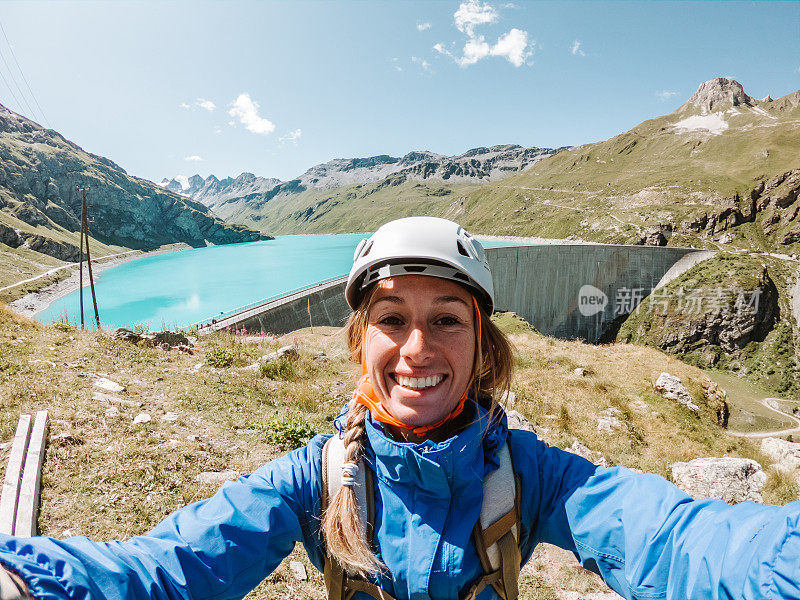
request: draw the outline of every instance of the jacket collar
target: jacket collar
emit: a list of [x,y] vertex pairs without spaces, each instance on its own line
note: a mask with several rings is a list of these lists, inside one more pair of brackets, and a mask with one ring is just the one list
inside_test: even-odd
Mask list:
[[[485,474],[497,468],[499,464],[497,456],[498,451],[505,442],[508,430],[506,416],[502,410],[498,410],[493,419],[486,409],[470,400],[476,410],[476,418],[464,429],[455,435],[440,442],[426,441],[419,443],[407,443],[393,440],[384,433],[383,426],[368,414],[365,425],[368,441],[365,450],[365,459],[378,478],[393,484],[419,486],[435,488],[438,482],[452,488],[475,483],[476,478],[482,480]],[[334,424],[340,435],[346,419],[347,407],[335,420]]]

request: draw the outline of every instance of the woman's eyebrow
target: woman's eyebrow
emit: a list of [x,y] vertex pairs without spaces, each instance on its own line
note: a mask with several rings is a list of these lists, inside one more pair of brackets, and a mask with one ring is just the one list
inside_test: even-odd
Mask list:
[[396,304],[404,304],[405,302],[401,297],[397,296],[383,296],[375,300],[374,304],[385,301]]
[[455,296],[440,296],[435,299],[434,303],[440,304],[453,302],[457,302],[462,304],[465,306],[470,307],[469,303],[459,297]]

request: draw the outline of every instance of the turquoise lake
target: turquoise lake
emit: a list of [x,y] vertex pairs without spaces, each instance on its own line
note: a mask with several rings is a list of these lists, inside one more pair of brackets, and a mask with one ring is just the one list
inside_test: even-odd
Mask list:
[[[349,271],[355,247],[366,235],[314,235],[278,236],[273,240],[190,249],[143,257],[103,271],[95,277],[95,287],[101,322],[105,328],[142,326],[154,330],[184,327],[234,309],[345,274]],[[39,321],[47,324],[65,318],[74,323],[80,320],[79,292],[76,291],[59,299],[35,316]],[[86,287],[84,291],[84,311],[86,323],[94,322],[90,289]],[[510,245],[514,242],[484,242],[486,247]]]

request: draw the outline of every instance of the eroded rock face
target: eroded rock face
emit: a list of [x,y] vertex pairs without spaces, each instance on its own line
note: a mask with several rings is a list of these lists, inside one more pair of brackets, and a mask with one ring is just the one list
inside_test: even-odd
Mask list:
[[665,372],[662,372],[655,383],[655,388],[659,391],[667,398],[675,401],[684,406],[693,412],[699,412],[699,407],[695,404],[691,395],[678,377]]
[[717,424],[724,428],[727,428],[730,412],[729,406],[727,402],[727,394],[725,390],[719,386],[716,382],[708,381],[704,387],[704,391],[706,396],[706,403],[711,410],[715,413]]
[[79,247],[49,239],[46,228],[62,227],[78,236],[81,201],[77,186],[89,185],[93,237],[103,242],[147,250],[169,243],[184,242],[194,246],[204,246],[206,241],[216,244],[243,242],[270,238],[244,227],[227,225],[218,219],[203,205],[168,191],[151,182],[128,175],[122,168],[106,158],[88,153],[53,130],[45,129],[0,105],[0,188],[3,198],[3,212],[13,215],[28,225],[46,229],[35,234],[31,231],[12,233],[14,229],[3,226],[0,237],[9,246],[17,247],[24,244],[34,250],[65,260],[79,260]]
[[686,463],[681,462],[672,465],[672,479],[677,486],[695,499],[718,498],[730,503],[736,503],[744,501],[763,502],[762,494],[767,477],[759,463],[751,459],[724,457],[720,458],[711,457],[695,459]]
[[711,113],[725,104],[732,106],[754,106],[754,99],[746,94],[741,84],[733,79],[718,77],[702,83],[697,90],[681,108],[692,106]]
[[[762,342],[775,325],[779,316],[778,292],[765,267],[759,267],[760,271],[752,271],[743,284],[733,279],[727,283],[695,285],[691,283],[685,287],[679,283],[671,283],[659,293],[670,305],[677,308],[666,313],[661,310],[657,301],[647,320],[643,321],[628,333],[623,329],[621,335],[627,341],[639,341],[643,338],[665,351],[676,354],[682,354],[714,347],[719,351],[731,354],[737,353],[752,341]],[[706,361],[709,366],[715,363],[718,357],[709,354]]]

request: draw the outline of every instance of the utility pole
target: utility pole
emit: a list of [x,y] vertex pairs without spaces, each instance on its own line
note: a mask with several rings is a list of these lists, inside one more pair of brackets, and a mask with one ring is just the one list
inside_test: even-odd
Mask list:
[[[82,233],[81,244],[81,253],[83,248],[84,237],[85,237],[87,262],[94,312],[97,328],[101,328],[96,298],[89,246],[89,220],[87,216],[87,210],[89,206],[86,200],[86,193],[91,187],[85,186],[79,188],[82,193],[82,216],[81,229]],[[80,278],[81,292],[80,296],[81,310],[81,327],[84,328],[83,298],[82,289],[82,264],[81,267],[81,274]]]
[[83,291],[83,268],[84,246],[84,227],[86,220],[86,208],[85,191],[86,190],[77,185],[78,190],[83,192],[81,207],[80,236],[80,250],[79,273],[79,292],[80,314],[80,321],[82,331],[85,327],[84,316]]

